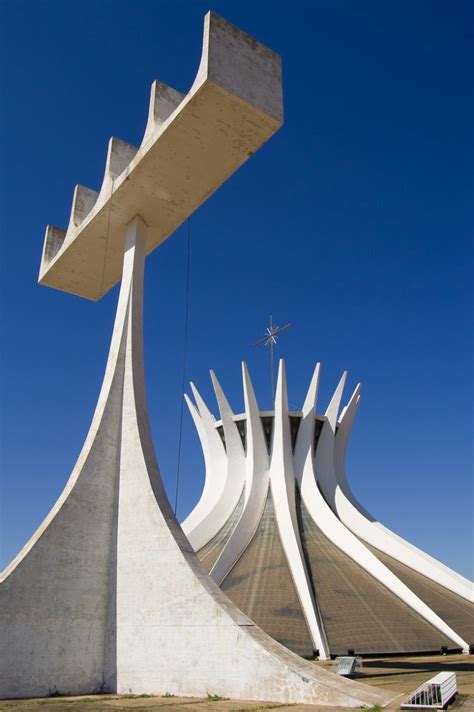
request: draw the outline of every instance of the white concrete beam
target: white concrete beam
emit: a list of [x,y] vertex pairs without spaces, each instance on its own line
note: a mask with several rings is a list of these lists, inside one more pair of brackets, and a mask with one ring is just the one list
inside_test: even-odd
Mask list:
[[270,471],[270,483],[273,499],[276,520],[282,546],[313,644],[314,649],[319,651],[319,659],[330,659],[330,651],[322,620],[311,587],[310,579],[305,562],[300,536],[296,510],[295,491],[295,479],[288,407],[286,373],[284,361],[280,359],[275,401],[273,444]]
[[270,138],[283,122],[280,56],[210,11],[205,18],[202,56],[200,66],[192,87],[186,96],[160,83],[154,83],[145,137],[138,149],[116,139],[111,140],[105,178],[98,199],[78,226],[71,221],[64,240],[58,243],[54,229],[47,230],[46,241],[53,239],[53,244],[44,247],[39,279],[41,284],[91,299],[97,300],[120,280],[124,239],[127,224],[138,212],[148,227],[146,253],[153,250],[173,233],[212,193]]
[[326,494],[334,504],[334,510],[347,527],[366,542],[414,570],[435,581],[446,588],[469,601],[474,603],[474,586],[470,581],[396,534],[379,522],[360,504],[351,491],[345,472],[345,458],[349,437],[360,400],[360,383],[356,388],[340,420],[335,438],[334,451],[335,479]]

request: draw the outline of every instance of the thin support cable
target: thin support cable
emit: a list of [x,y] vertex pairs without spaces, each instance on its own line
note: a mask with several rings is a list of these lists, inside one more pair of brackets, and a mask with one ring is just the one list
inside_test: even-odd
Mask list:
[[184,337],[184,347],[181,391],[180,420],[179,427],[178,450],[176,482],[174,512],[176,516],[177,509],[179,489],[180,468],[181,460],[182,430],[183,426],[184,400],[185,381],[186,377],[187,363],[188,327],[189,305],[190,264],[190,245],[191,223],[191,218],[189,217],[187,223],[187,254],[186,277],[186,293],[185,314]]

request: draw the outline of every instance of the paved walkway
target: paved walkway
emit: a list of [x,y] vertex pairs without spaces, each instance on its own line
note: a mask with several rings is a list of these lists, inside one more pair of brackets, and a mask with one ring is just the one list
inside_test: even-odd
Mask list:
[[[461,694],[474,695],[474,656],[459,655],[450,655],[399,657],[381,659],[375,658],[364,658],[362,662],[362,675],[357,679],[370,685],[383,687],[389,691],[398,692],[407,695],[428,679],[441,671],[455,672],[457,681],[458,689]],[[332,662],[315,664],[330,670]]]

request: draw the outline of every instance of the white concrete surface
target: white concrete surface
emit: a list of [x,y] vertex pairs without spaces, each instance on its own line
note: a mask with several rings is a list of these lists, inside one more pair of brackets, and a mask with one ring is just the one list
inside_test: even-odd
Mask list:
[[181,525],[194,550],[197,551],[217,534],[235,510],[242,494],[245,484],[245,456],[240,436],[233,418],[233,414],[215,375],[210,372],[220,411],[227,449],[232,456],[228,457],[221,438],[215,427],[215,420],[195,387],[191,383],[194,396],[199,406],[199,411],[195,408],[187,395],[184,395],[202,443],[206,466],[206,475],[204,488],[198,503]]
[[[243,510],[230,536],[210,573],[215,582],[220,584],[249,544],[255,532],[263,513],[268,493],[270,472],[270,462],[256,398],[246,365],[242,363],[242,369],[246,422],[245,483],[245,497]],[[233,454],[229,451],[226,457],[231,458]]]
[[92,299],[98,299],[120,280],[126,225],[139,213],[148,227],[147,254],[164,241],[231,175],[277,131],[283,123],[283,109],[280,59],[278,55],[214,13],[210,11],[205,18],[201,63],[191,89],[185,96],[158,81],[153,83],[146,130],[139,148],[114,138],[110,141],[104,179],[96,200],[88,200],[78,212],[75,197],[67,232],[51,227],[47,227],[39,283]]
[[466,641],[443,620],[382,563],[374,555],[345,525],[344,521],[338,518],[328,505],[328,484],[336,480],[334,455],[337,416],[347,375],[345,371],[326,411],[326,421],[322,428],[314,457],[310,457],[312,438],[305,444],[301,436],[301,446],[307,454],[303,469],[298,472],[297,478],[300,483],[301,495],[311,515],[326,536],[342,550],[401,600],[465,651],[468,647]]
[[360,400],[360,383],[355,390],[340,418],[334,444],[334,471],[328,481],[324,483],[323,489],[335,512],[348,528],[372,546],[385,552],[397,560],[471,602],[474,602],[474,587],[473,583],[387,528],[366,511],[352,493],[345,473],[345,456],[352,426]]
[[[233,698],[359,707],[387,703],[388,694],[339,677],[305,662],[272,640],[232,605],[202,568],[174,516],[164,492],[151,439],[144,386],[142,330],[143,275],[146,255],[168,237],[203,201],[282,125],[281,74],[279,56],[211,12],[205,20],[202,60],[194,83],[186,97],[160,83],[153,84],[147,126],[140,148],[114,138],[110,139],[103,182],[99,192],[77,186],[67,230],[47,227],[40,274],[40,283],[96,300],[122,279],[114,329],[103,383],[89,433],[62,495],[32,538],[0,577],[0,697],[15,697],[90,693],[96,691],[204,696],[209,692]],[[199,409],[191,408],[202,438],[209,442],[208,461],[216,491],[208,488],[191,531],[199,529],[202,516],[208,519],[199,536],[203,542],[226,517],[244,482],[246,507],[211,576],[219,580],[217,568],[228,569],[235,551],[244,549],[257,524],[270,485],[276,501],[277,521],[288,557],[300,551],[288,464],[287,404],[281,366],[278,408],[279,436],[286,445],[270,460],[250,379],[244,367],[247,421],[247,453],[238,452],[234,415],[220,396],[222,424],[232,446],[225,452],[213,418],[195,389]],[[290,567],[314,641],[326,653],[316,603],[308,592],[305,564],[297,561]],[[230,484],[230,474],[238,465],[226,462],[230,451],[245,468],[245,475]],[[333,432],[340,398],[338,393],[326,418]]]
[[[268,455],[261,420],[261,416],[247,369],[243,363],[245,406],[245,415],[234,416],[234,420],[245,418],[247,425],[247,451],[245,455],[246,490],[248,494],[240,518],[211,570],[211,575],[217,583],[221,583],[249,544],[259,523],[265,503],[269,485],[272,492],[278,530],[289,568],[314,646],[323,659],[329,656],[329,647],[317,599],[317,591],[313,594],[302,550],[295,507],[295,484],[299,487],[302,499],[310,515],[326,537],[391,592],[444,635],[455,646],[468,650],[468,643],[407,586],[366,547],[361,538],[416,569],[417,558],[410,558],[411,550],[398,546],[396,538],[385,533],[370,520],[362,508],[357,509],[345,478],[344,461],[348,438],[360,394],[360,385],[337,421],[347,373],[343,374],[323,417],[315,414],[320,367],[316,366],[302,410],[300,423],[293,454],[291,441],[285,369],[281,360],[274,413],[274,423],[271,451]],[[447,567],[425,567],[422,573],[454,591]],[[203,449],[209,452],[209,433],[204,438],[202,423],[197,423]],[[315,452],[314,438],[316,418],[323,422]],[[209,472],[213,479],[219,466],[211,461]],[[225,455],[227,469],[235,453],[227,451]],[[465,594],[471,584],[465,580],[464,590],[459,584],[456,592],[463,590]],[[199,522],[192,512],[186,521],[193,521],[195,528]],[[462,578],[453,572],[454,583],[463,583]],[[193,532],[186,529],[190,542],[194,542]],[[219,497],[225,500],[228,496],[225,487]],[[212,424],[212,415],[207,411],[207,422]],[[208,542],[201,538],[199,548]],[[214,421],[215,430],[222,421]],[[198,408],[204,409],[201,400]]]
[[0,588],[0,697],[44,696],[53,692],[80,694],[102,691],[139,694],[171,694],[203,697],[211,693],[233,698],[351,706],[385,704],[391,697],[385,693],[341,678],[305,662],[273,641],[233,606],[202,568],[176,520],[164,492],[157,465],[149,427],[143,369],[142,302],[147,227],[138,216],[129,226],[125,250],[123,276],[111,345],[102,389],[86,442],[61,497],[36,533],[2,576]]
[[315,650],[318,650],[320,659],[330,659],[330,649],[314,594],[311,587],[310,576],[306,565],[301,542],[297,518],[295,478],[289,416],[285,363],[280,360],[275,400],[275,409],[270,474],[270,484],[273,497],[275,516],[282,545],[291,575],[297,591],[301,606]]

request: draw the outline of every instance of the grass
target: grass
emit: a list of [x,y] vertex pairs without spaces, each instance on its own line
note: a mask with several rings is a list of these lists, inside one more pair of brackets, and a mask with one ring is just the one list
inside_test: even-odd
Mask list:
[[[87,698],[69,699],[62,695],[51,695],[46,699],[35,702],[35,704],[40,705],[63,704],[87,704],[93,701]],[[51,699],[52,697],[57,698],[61,699]]]
[[226,701],[230,699],[228,698],[217,695],[208,693],[207,696],[207,700],[213,702],[222,701]]
[[[77,704],[86,705],[97,704],[97,700],[94,696],[80,697],[73,699],[68,699],[65,695],[55,692],[50,694],[48,698],[36,701],[34,704],[38,705],[59,704],[68,704],[72,705]],[[123,699],[132,699],[151,698],[155,695],[145,694],[136,695],[132,694],[125,694],[118,697],[100,697],[99,700],[100,703],[112,700]],[[164,695],[167,696],[174,696],[172,695]]]
[[244,708],[234,709],[230,712],[259,712],[263,710],[268,710],[275,709],[283,707],[287,708],[293,706],[293,704],[288,704],[280,703],[282,704],[273,703],[275,704],[262,705],[250,708]]

